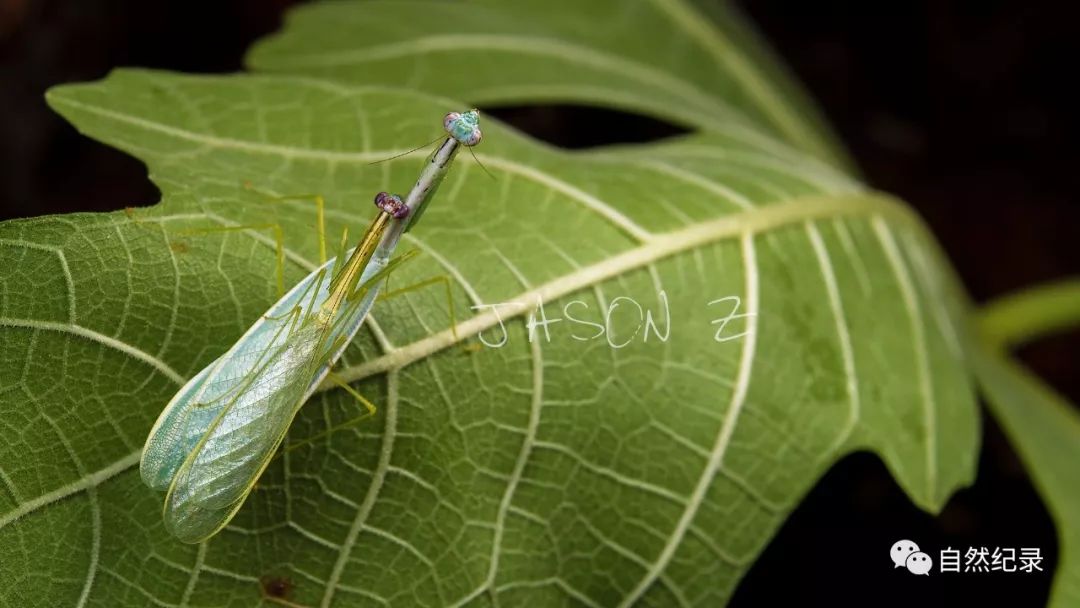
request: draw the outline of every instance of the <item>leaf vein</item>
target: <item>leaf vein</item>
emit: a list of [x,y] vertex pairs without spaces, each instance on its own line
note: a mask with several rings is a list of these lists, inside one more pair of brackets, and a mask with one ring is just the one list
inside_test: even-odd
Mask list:
[[186,380],[162,360],[133,346],[114,338],[75,324],[0,317],[0,327],[7,327],[57,332],[70,334],[93,341],[128,355],[149,365],[177,384],[182,386]]
[[705,497],[707,491],[721,466],[748,392],[756,344],[756,323],[759,310],[758,293],[758,274],[752,234],[746,232],[741,238],[746,280],[745,291],[747,332],[744,340],[736,382],[728,409],[714,445],[710,459],[706,464],[695,488],[669,540],[641,581],[619,604],[623,608],[634,605],[663,573],[682,541]]
[[[456,336],[449,329],[400,347],[395,352],[340,370],[341,377],[351,382],[376,374],[403,367],[507,320],[527,313],[536,301],[553,302],[566,295],[647,265],[652,262],[709,244],[749,233],[763,232],[792,223],[834,215],[860,215],[887,214],[901,221],[914,222],[909,211],[883,194],[798,197],[786,203],[771,205],[697,224],[684,229],[659,235],[649,242],[589,266],[585,266],[512,298],[507,298],[497,312],[490,311],[476,315],[458,323]],[[318,390],[329,390],[336,385],[325,383]]]
[[351,553],[380,492],[390,464],[396,433],[398,398],[398,377],[396,373],[390,373],[387,379],[387,405],[385,409],[385,421],[378,461],[368,489],[342,546],[334,565],[321,602],[322,608],[329,607]]
[[807,222],[805,227],[816,256],[828,295],[831,311],[835,321],[846,381],[845,385],[849,400],[849,416],[845,425],[823,457],[827,457],[837,451],[849,437],[860,417],[860,397],[851,340],[837,283],[830,257],[819,230],[811,223]]
[[931,372],[928,363],[922,313],[908,271],[891,231],[882,218],[878,216],[872,220],[874,230],[885,252],[890,265],[900,287],[903,301],[911,323],[916,363],[919,373],[919,381],[926,431],[925,441],[928,500],[935,501],[937,484],[936,409],[931,382]]

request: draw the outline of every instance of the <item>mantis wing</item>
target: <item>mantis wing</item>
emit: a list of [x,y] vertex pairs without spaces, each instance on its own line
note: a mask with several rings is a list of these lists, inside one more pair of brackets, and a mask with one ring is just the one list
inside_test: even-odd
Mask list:
[[[290,314],[297,310],[301,318],[319,308],[329,295],[328,281],[322,280],[336,261],[332,259],[313,271],[270,307],[229,350],[198,373],[181,388],[160,414],[144,445],[140,462],[140,472],[145,485],[159,491],[166,491],[183,462],[241,385],[240,379],[250,374],[259,364],[261,358],[288,339]],[[329,361],[335,361],[362,324],[364,316],[360,314],[350,326],[343,329],[348,339]],[[325,376],[330,367],[328,363],[317,373],[310,387],[309,396]],[[373,267],[369,273],[374,274],[378,269]]]
[[165,499],[164,519],[171,532],[183,542],[198,542],[218,531],[231,517],[271,459],[303,401],[312,373],[319,366],[318,356],[324,341],[322,328],[312,322],[291,335],[289,342],[276,347],[257,369],[240,381],[244,383],[235,396],[229,399],[177,471]]
[[[232,518],[277,450],[298,410],[322,380],[358,330],[378,294],[378,276],[388,268],[384,260],[373,258],[364,272],[362,296],[346,304],[330,319],[320,321],[318,305],[327,298],[324,288],[306,309],[297,329],[288,333],[286,340],[275,336],[268,344],[270,348],[258,353],[234,348],[225,355],[242,361],[244,365],[222,366],[201,382],[208,387],[213,383],[228,384],[228,390],[212,389],[225,396],[213,404],[217,414],[202,430],[173,476],[165,502],[164,519],[171,532],[183,542],[198,542],[216,533]],[[193,424],[185,430],[196,429],[199,424]],[[244,370],[242,376],[231,373]]]

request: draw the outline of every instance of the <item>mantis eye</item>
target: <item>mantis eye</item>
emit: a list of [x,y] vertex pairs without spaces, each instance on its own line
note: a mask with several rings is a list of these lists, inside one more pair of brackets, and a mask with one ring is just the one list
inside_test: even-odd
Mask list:
[[409,214],[409,208],[398,195],[392,194],[385,192],[379,192],[375,197],[374,202],[377,207],[397,219],[406,218]]
[[447,114],[444,118],[444,128],[448,134],[462,144],[470,147],[479,143],[483,137],[479,126],[479,118],[478,111],[474,109],[464,113],[452,112]]

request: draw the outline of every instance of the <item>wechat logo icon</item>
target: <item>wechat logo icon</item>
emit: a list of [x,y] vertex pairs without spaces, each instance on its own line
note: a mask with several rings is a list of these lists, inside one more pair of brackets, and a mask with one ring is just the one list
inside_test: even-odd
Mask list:
[[928,575],[933,566],[933,561],[928,554],[922,552],[917,544],[909,540],[899,540],[893,544],[890,550],[890,556],[894,564],[894,568],[903,567],[913,574],[920,575]]

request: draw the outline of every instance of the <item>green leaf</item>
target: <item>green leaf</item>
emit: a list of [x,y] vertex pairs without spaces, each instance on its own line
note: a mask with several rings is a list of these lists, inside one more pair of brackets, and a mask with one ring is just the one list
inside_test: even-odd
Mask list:
[[[279,222],[287,231],[288,281],[299,280],[318,260],[313,208],[302,203],[269,203],[250,189],[326,195],[329,238],[367,224],[374,192],[409,188],[422,163],[418,154],[372,165],[438,135],[441,115],[465,103],[387,87],[388,70],[210,77],[123,70],[98,83],[54,88],[48,102],[83,132],[143,159],[164,198],[155,208],[0,223],[0,420],[0,581],[0,605],[253,605],[263,577],[289,578],[294,601],[305,605],[458,604],[716,605],[723,602],[790,511],[831,463],[852,450],[875,450],[917,504],[932,511],[972,478],[979,429],[966,364],[966,303],[929,234],[907,207],[805,152],[825,145],[809,122],[792,131],[770,108],[752,112],[730,67],[695,68],[694,58],[711,57],[697,37],[672,37],[653,11],[690,11],[680,3],[636,4],[607,52],[702,89],[700,133],[662,143],[570,154],[541,145],[488,119],[478,154],[495,181],[463,155],[407,245],[427,253],[393,276],[398,287],[441,273],[452,276],[461,340],[454,339],[440,289],[424,289],[377,305],[373,319],[344,358],[342,373],[381,408],[377,418],[290,453],[274,464],[230,527],[204,545],[186,546],[167,537],[160,521],[161,497],[141,485],[134,465],[155,415],[181,383],[223,352],[275,298],[273,237],[268,231],[198,233],[199,228]],[[461,32],[461,21],[427,22],[442,3],[410,4],[383,22],[389,4],[305,8],[289,27],[312,49],[332,48],[345,25],[396,40],[410,31]],[[502,67],[474,71],[476,50],[448,50],[436,78],[412,75],[418,88],[466,96],[468,89],[446,90],[453,77],[487,89],[513,71],[567,81],[567,92],[610,72],[552,58],[491,57]],[[326,390],[301,410],[290,437],[300,441],[355,415],[357,406],[340,390]],[[542,37],[602,35],[579,26],[595,16],[528,12],[521,20],[485,20],[485,28],[514,40],[518,21]],[[592,101],[668,116],[658,87],[618,77],[602,86],[628,91],[626,104],[597,94]],[[310,56],[286,36],[255,65]],[[572,316],[598,323],[614,303],[609,335],[586,341],[596,328],[569,322],[564,306]],[[527,322],[538,298],[552,324],[530,341]],[[505,347],[462,348],[500,338],[499,315],[473,305],[503,303]],[[651,312],[666,341],[641,324],[633,304]],[[799,116],[784,96],[772,102]]]
[[248,56],[248,64],[257,70],[302,74],[364,84],[378,83],[414,88],[484,105],[546,101],[587,103],[641,112],[693,127],[729,131],[733,126],[752,125],[824,160],[836,162],[844,156],[806,98],[788,79],[737,12],[720,3],[709,3],[713,19],[681,0],[655,0],[627,3],[621,0],[603,0],[584,3],[573,0],[478,0],[468,4],[439,2],[370,2],[314,4],[291,12],[285,32],[257,45]]
[[1006,355],[1005,347],[1080,325],[1080,282],[1076,278],[1031,288],[998,299],[984,307],[979,316],[980,331],[989,347],[973,351],[973,366],[991,410],[1009,437],[1052,516],[1058,532],[1060,555],[1049,604],[1053,608],[1063,608],[1080,604],[1080,487],[1076,482],[1075,463],[1080,462],[1080,419],[1074,406],[1035,376]]
[[977,353],[974,359],[980,382],[994,415],[1000,422],[1023,461],[1054,519],[1058,532],[1060,552],[1058,568],[1048,606],[1058,608],[1077,605],[1080,600],[1080,489],[1076,482],[1076,463],[1080,461],[1080,421],[1069,403],[1029,372],[1001,355]]

